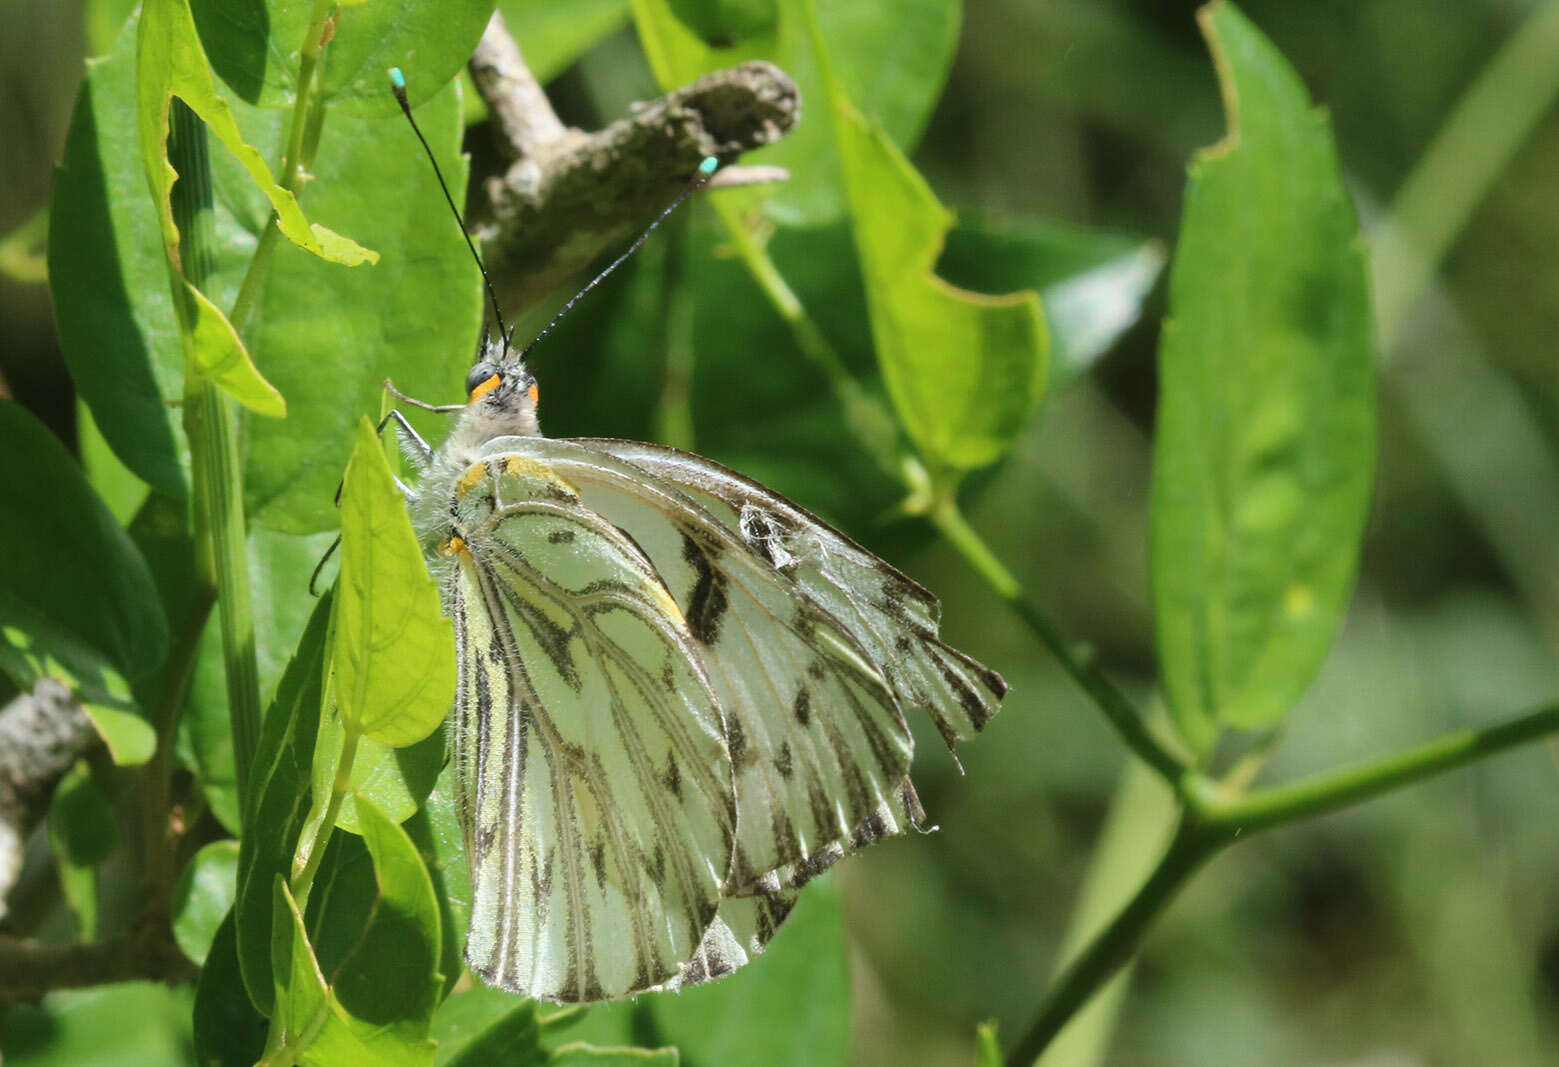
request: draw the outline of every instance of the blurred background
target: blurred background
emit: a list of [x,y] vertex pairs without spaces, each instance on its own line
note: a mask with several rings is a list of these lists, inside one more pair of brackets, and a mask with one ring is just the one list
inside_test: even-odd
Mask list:
[[[1412,256],[1377,258],[1377,290],[1383,305],[1379,480],[1358,589],[1339,640],[1316,685],[1286,725],[1262,780],[1272,782],[1388,752],[1458,726],[1494,721],[1554,696],[1559,675],[1559,3],[1506,0],[1245,1],[1241,8],[1273,39],[1331,115],[1347,180],[1374,248],[1402,188],[1416,189],[1407,216],[1446,252],[1420,296]],[[1016,1037],[1068,946],[1132,891],[1155,858],[1169,824],[1167,798],[1132,769],[1115,737],[993,595],[919,524],[892,521],[893,489],[853,447],[821,385],[738,265],[720,257],[719,232],[696,211],[643,253],[552,346],[568,358],[540,365],[548,433],[659,437],[667,353],[695,352],[687,405],[698,450],[757,476],[840,525],[942,596],[947,639],[1003,671],[1014,691],[984,736],[961,750],[961,777],[930,730],[920,733],[916,779],[937,834],[878,846],[838,871],[852,964],[854,1063],[970,1064],[975,1023],[993,1018]],[[1146,708],[1156,707],[1146,517],[1158,329],[1189,155],[1224,133],[1217,85],[1189,3],[1136,0],[978,0],[947,39],[948,82],[907,149],[959,222],[941,268],[948,279],[990,291],[1040,287],[1058,339],[1049,395],[1012,456],[967,485],[969,517],[1037,599]],[[1553,746],[1532,746],[1358,809],[1271,833],[1216,858],[1163,918],[1129,979],[1069,1032],[1047,1064],[1525,1065],[1559,1062],[1559,785]],[[74,442],[74,399],[57,347],[36,238],[85,55],[107,50],[127,3],[0,3],[0,369],[6,390]],[[16,1062],[179,1062],[188,998],[141,988],[62,1000],[38,1039],[8,1038]],[[548,85],[566,122],[594,128],[657,92],[620,3],[589,3],[594,28]],[[773,253],[849,363],[870,378],[872,359],[847,229],[839,222],[778,230]],[[1469,99],[1486,115],[1442,148],[1437,183],[1414,185],[1426,153]],[[111,997],[131,1021],[104,1046],[83,1020],[102,1012]],[[468,139],[480,164],[484,133]]]

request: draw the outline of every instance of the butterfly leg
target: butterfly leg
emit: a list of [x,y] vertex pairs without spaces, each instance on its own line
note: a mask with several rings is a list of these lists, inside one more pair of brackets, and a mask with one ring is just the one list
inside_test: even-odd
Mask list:
[[[397,434],[401,444],[403,453],[418,466],[419,470],[425,470],[432,460],[434,451],[398,410],[392,409],[383,418],[376,429],[376,433],[381,433],[387,424],[393,420],[396,424]],[[403,491],[407,488],[401,484]]]

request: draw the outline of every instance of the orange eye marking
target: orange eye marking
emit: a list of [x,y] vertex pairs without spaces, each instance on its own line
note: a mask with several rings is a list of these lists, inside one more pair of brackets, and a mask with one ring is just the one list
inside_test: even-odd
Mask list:
[[463,498],[483,480],[487,472],[486,464],[478,463],[468,468],[461,476],[455,486],[456,498]]
[[539,402],[539,387],[534,381],[529,387],[528,391],[528,397],[533,405]]
[[475,386],[471,391],[468,398],[469,402],[475,402],[501,384],[501,375],[494,374]]
[[438,546],[439,555],[448,556],[467,553],[466,544],[459,536],[451,535]]

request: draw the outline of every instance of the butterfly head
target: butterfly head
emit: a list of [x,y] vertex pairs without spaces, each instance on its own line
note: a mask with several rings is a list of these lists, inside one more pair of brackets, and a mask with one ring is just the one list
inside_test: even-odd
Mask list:
[[467,396],[466,420],[481,424],[483,436],[534,435],[539,433],[537,414],[539,393],[536,381],[523,362],[517,359],[500,343],[485,340],[466,379],[465,387]]

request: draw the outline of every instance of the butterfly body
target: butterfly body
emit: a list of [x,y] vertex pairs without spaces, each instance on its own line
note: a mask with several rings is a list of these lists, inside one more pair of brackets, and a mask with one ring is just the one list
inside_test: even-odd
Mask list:
[[459,672],[452,740],[474,894],[466,960],[489,984],[549,1000],[592,1001],[693,984],[732,971],[763,949],[806,880],[854,849],[918,823],[922,814],[907,776],[913,746],[903,712],[929,710],[949,745],[980,730],[1006,689],[999,676],[939,641],[936,601],[927,591],[796,505],[709,460],[661,446],[603,439],[549,440],[537,432],[535,380],[496,343],[483,349],[467,382],[468,400],[410,497],[412,513],[456,625]]

